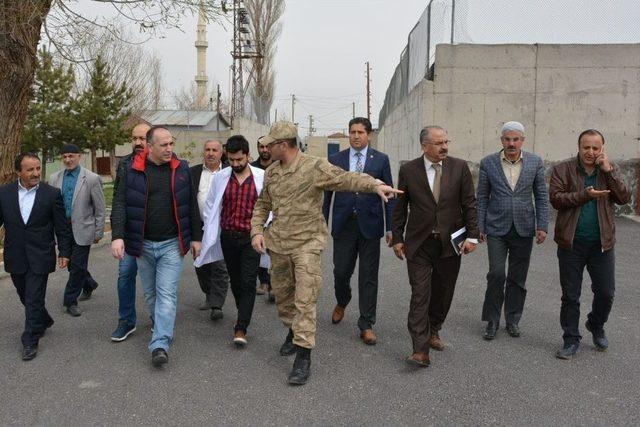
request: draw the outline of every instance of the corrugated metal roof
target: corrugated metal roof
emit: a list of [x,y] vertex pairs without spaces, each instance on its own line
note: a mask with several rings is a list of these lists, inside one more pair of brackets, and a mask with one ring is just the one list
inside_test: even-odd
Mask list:
[[141,112],[140,115],[145,121],[155,124],[161,124],[169,126],[205,126],[216,118],[216,111],[200,111],[178,110],[147,110]]

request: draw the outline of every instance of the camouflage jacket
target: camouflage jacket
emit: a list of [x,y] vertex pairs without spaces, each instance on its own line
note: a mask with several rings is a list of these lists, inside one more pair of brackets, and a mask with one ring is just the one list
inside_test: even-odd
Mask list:
[[[295,252],[320,252],[326,247],[328,232],[322,210],[324,190],[334,191],[375,192],[379,182],[367,174],[346,171],[329,163],[326,159],[306,155],[299,152],[292,163],[284,167],[277,161],[266,170],[263,190],[253,210],[251,235],[264,234],[267,248],[277,253],[288,254]],[[271,210],[273,217],[271,225],[266,230],[263,226]]]

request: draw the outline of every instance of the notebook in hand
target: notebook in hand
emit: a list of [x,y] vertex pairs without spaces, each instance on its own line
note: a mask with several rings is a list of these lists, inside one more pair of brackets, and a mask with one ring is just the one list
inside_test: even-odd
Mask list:
[[451,242],[455,251],[457,255],[461,255],[461,248],[466,239],[468,235],[466,227],[462,227],[462,228],[454,232],[451,236]]

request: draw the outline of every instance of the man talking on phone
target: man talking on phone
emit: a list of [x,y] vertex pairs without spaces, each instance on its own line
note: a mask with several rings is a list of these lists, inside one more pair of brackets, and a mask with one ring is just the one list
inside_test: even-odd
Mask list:
[[618,168],[609,159],[604,150],[605,139],[601,132],[589,128],[580,134],[578,140],[578,156],[564,161],[554,167],[551,175],[549,192],[551,205],[558,210],[554,238],[557,244],[562,298],[560,320],[563,331],[564,346],[555,354],[558,359],[571,359],[577,352],[581,338],[579,327],[580,312],[579,306],[584,268],[586,267],[592,282],[593,302],[585,327],[592,335],[595,348],[604,352],[609,346],[604,327],[612,307],[615,288],[615,260],[614,249],[615,237],[614,204],[622,205],[630,202],[630,192],[621,179]]

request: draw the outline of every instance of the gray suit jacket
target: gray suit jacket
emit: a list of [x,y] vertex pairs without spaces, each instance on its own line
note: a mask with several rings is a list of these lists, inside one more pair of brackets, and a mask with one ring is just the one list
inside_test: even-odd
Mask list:
[[[95,240],[103,238],[105,219],[105,202],[102,187],[102,182],[100,176],[82,167],[81,167],[74,192],[72,204],[72,216],[71,221],[74,240],[79,245],[84,246],[91,245]],[[49,184],[60,189],[62,188],[63,178],[65,169],[50,175]]]
[[[536,230],[547,231],[549,216],[548,190],[546,186],[544,165],[540,157],[534,154],[522,151],[522,170],[514,191],[510,186],[501,166],[501,152],[489,155],[482,159],[480,165],[477,191],[478,225],[481,233],[494,236],[503,236],[507,234],[513,225],[520,236],[526,237],[533,236]],[[535,200],[535,210],[532,201]]]

